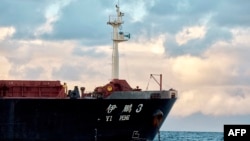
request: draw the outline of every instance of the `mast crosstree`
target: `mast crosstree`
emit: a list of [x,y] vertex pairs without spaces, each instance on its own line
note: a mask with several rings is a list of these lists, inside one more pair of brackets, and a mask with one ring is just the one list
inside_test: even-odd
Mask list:
[[106,23],[112,26],[113,28],[112,38],[113,42],[112,62],[112,79],[119,79],[119,58],[118,43],[122,42],[127,41],[130,39],[130,35],[129,33],[125,33],[120,30],[121,26],[124,22],[123,22],[122,18],[124,15],[124,13],[120,12],[120,8],[119,5],[116,5],[116,11],[117,15],[115,16],[109,16],[109,21]]

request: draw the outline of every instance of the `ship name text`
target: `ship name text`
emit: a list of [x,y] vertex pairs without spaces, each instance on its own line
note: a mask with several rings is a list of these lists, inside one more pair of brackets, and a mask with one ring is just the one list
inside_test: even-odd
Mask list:
[[[110,122],[113,121],[113,116],[117,114],[117,113],[121,113],[121,115],[119,115],[119,121],[129,121],[131,116],[131,112],[133,112],[133,104],[125,104],[122,109],[122,111],[120,108],[121,112],[116,104],[109,104],[109,105],[106,110],[107,115],[106,116],[106,122]],[[138,114],[139,113],[141,112],[143,108],[143,104],[138,104],[136,107],[135,105],[134,112]]]

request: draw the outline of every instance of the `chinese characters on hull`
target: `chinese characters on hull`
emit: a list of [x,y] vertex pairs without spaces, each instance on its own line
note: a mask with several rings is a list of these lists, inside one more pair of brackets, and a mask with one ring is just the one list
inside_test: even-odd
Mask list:
[[[126,121],[130,120],[131,114],[131,113],[133,110],[133,104],[126,104],[125,106],[124,104],[123,111],[122,109],[121,114],[119,118],[119,121]],[[109,105],[106,110],[106,111],[108,115],[106,115],[106,122],[111,122],[113,120],[113,116],[112,114],[115,110],[117,113],[118,107],[116,104],[109,104]],[[137,108],[134,110],[137,114],[141,112],[143,108],[143,104],[139,104],[135,107]]]

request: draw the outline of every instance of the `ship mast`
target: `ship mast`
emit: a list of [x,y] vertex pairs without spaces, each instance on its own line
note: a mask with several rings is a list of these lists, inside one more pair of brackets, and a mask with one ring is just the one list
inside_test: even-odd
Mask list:
[[106,23],[112,26],[113,28],[112,38],[113,42],[112,62],[112,79],[119,79],[119,58],[118,43],[125,41],[126,41],[130,38],[130,34],[129,33],[125,33],[120,30],[121,29],[121,25],[124,23],[122,19],[122,16],[124,16],[124,13],[120,12],[120,10],[119,5],[116,5],[116,11],[117,15],[115,16],[109,16],[109,21]]

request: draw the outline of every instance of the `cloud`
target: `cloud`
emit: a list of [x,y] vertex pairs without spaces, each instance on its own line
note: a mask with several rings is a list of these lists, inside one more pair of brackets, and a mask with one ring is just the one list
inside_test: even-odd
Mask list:
[[249,92],[250,92],[248,87],[236,86],[214,86],[210,87],[209,86],[205,87],[201,87],[191,90],[182,91],[178,100],[171,114],[177,116],[189,116],[195,113],[202,113],[205,115],[216,116],[220,116],[224,115],[228,116],[235,115],[247,115],[250,113],[250,109],[245,108],[250,106],[248,102],[246,102],[250,100]]
[[14,27],[0,27],[0,41],[3,40],[5,40],[7,38],[12,37],[15,32],[16,31]]
[[[67,39],[68,40],[73,39],[73,40],[77,39],[82,40],[85,45],[100,45],[104,43],[108,43],[106,42],[111,40],[111,34],[112,29],[105,23],[107,23],[110,10],[105,6],[107,5],[96,1],[72,1],[72,2],[68,4],[61,9],[60,15],[60,19],[56,20],[53,24],[53,32],[44,35],[40,37],[49,40],[63,40]],[[112,10],[112,12],[116,12],[114,11]],[[114,8],[113,6],[112,9]]]
[[175,37],[178,44],[181,45],[185,44],[190,40],[197,39],[201,39],[205,36],[206,32],[205,26],[195,26],[191,27],[184,27],[182,31],[178,33],[177,33],[176,37]]
[[1,68],[0,69],[0,78],[3,79],[7,79],[11,76],[9,76],[9,72],[11,68],[11,65],[5,57],[1,56],[0,59]]
[[174,115],[179,115],[186,116],[200,112],[207,115],[213,115],[217,116],[224,115],[243,115],[250,114],[250,110],[246,107],[250,106],[248,102],[250,98],[249,91],[250,79],[250,70],[249,65],[247,52],[250,52],[249,41],[245,38],[249,38],[250,34],[249,30],[238,29],[237,31],[233,30],[233,39],[229,42],[219,41],[215,43],[205,52],[200,57],[187,55],[173,58],[170,61],[172,68],[171,78],[177,82],[173,82],[176,87],[180,86],[180,97],[175,106],[173,112]]
[[249,27],[250,25],[250,19],[248,15],[248,11],[249,11],[248,7],[250,6],[250,2],[246,0],[238,1],[232,1],[228,2],[225,0],[219,2],[218,3],[217,1],[218,5],[215,10],[215,15],[213,18],[214,23],[218,24],[219,26],[230,27],[240,27],[238,26]]
[[52,32],[53,30],[53,25],[60,17],[60,12],[62,8],[68,5],[71,1],[72,0],[65,0],[61,1],[58,1],[48,6],[45,11],[45,15],[44,15],[46,19],[45,23],[38,27],[35,32],[35,36],[39,36],[43,34],[48,33],[48,34]]
[[154,6],[155,2],[155,0],[149,1],[150,2],[146,1],[140,0],[135,1],[131,0],[128,2],[124,3],[124,1],[121,5],[121,8],[125,10],[123,11],[126,12],[129,16],[131,19],[130,23],[131,22],[136,22],[134,23],[139,22],[143,22],[144,17],[148,15],[149,13],[148,14],[148,9]]
[[15,38],[22,38],[22,39],[26,38],[30,38],[33,36],[33,32],[36,27],[42,22],[44,21],[43,13],[43,9],[45,8],[48,3],[48,1],[38,2],[40,1],[18,1],[14,0],[16,1],[1,1],[0,10],[0,26],[8,27],[10,26],[14,28],[15,28],[15,36],[12,37]]

